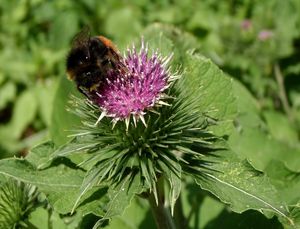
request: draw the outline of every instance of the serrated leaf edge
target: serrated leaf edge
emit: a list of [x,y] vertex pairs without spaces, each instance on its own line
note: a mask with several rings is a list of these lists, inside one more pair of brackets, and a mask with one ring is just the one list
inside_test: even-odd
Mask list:
[[[283,212],[277,208],[273,206],[273,205],[258,197],[248,192],[233,185],[218,178],[212,175],[207,173],[206,176],[207,176],[215,180],[216,181],[228,186],[238,191],[243,193],[244,194],[261,202],[265,205],[269,207],[275,212],[281,216],[288,220],[291,225],[295,225],[293,220],[290,218]],[[211,190],[205,189],[209,191]]]

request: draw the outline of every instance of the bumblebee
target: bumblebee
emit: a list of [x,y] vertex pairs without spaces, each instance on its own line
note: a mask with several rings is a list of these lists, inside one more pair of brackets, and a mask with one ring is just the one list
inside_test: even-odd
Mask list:
[[101,85],[106,76],[109,69],[119,69],[124,68],[124,64],[122,64],[122,58],[119,52],[114,44],[107,38],[103,36],[98,36],[90,37],[90,33],[87,29],[83,29],[80,33],[76,35],[73,41],[72,47],[67,57],[66,66],[67,74],[69,79],[75,82],[79,91],[89,97],[90,93],[98,89]]

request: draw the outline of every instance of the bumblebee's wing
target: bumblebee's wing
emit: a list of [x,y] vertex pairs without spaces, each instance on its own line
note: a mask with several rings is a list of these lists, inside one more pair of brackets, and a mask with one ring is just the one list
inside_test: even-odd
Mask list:
[[72,41],[72,47],[75,48],[84,46],[88,45],[88,44],[90,40],[90,28],[87,26],[85,26],[80,32],[76,34]]
[[120,72],[120,73],[125,74],[129,72],[129,71],[124,62],[124,58],[121,56],[119,52],[114,49],[109,49],[109,60],[112,67]]

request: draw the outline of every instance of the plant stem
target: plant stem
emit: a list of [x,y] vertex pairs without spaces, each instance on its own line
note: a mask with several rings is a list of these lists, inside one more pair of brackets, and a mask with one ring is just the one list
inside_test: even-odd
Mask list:
[[158,179],[157,186],[157,190],[158,204],[156,201],[155,196],[153,192],[149,195],[148,199],[150,204],[153,215],[155,219],[156,223],[158,229],[176,229],[169,209],[164,206],[164,196],[163,179],[162,177]]
[[276,80],[278,85],[279,91],[279,97],[281,101],[283,108],[288,117],[290,121],[293,121],[293,117],[290,106],[288,101],[286,92],[284,84],[284,79],[279,66],[277,62],[274,66],[274,71]]
[[187,222],[183,213],[183,209],[181,199],[181,195],[180,195],[177,200],[175,204],[174,212],[174,216],[175,222],[177,228],[187,228]]

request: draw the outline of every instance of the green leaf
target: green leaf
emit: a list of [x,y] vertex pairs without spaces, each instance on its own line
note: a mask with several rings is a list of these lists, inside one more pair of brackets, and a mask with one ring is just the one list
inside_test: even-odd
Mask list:
[[278,160],[284,162],[287,167],[288,168],[296,172],[300,172],[300,160],[298,160],[300,151],[298,147],[291,146],[278,141],[273,138],[269,135],[261,128],[248,128],[244,127],[241,132],[238,129],[230,136],[229,141],[230,146],[234,151],[238,153],[241,158],[247,158],[254,167],[262,172],[270,162],[272,160]]
[[208,227],[210,222],[217,218],[219,214],[223,211],[225,205],[219,201],[207,195],[207,193],[203,191],[199,190],[199,186],[192,181],[184,183],[181,195],[181,197],[183,212],[186,217],[186,223],[191,229],[204,228]]
[[50,127],[50,132],[52,139],[57,146],[61,145],[69,141],[68,135],[70,130],[80,124],[79,118],[70,112],[67,111],[68,101],[70,100],[70,96],[73,95],[79,96],[79,93],[75,87],[75,84],[72,82],[67,80],[66,77],[62,77],[59,83],[54,100],[53,106],[51,126]]
[[286,228],[300,228],[300,202],[298,202],[296,206],[293,209],[292,207],[291,214],[293,217],[295,224],[295,226],[294,227],[290,226],[284,221],[282,222],[285,224]]
[[54,81],[50,81],[44,84],[38,83],[40,84],[37,84],[35,89],[36,97],[38,101],[38,107],[39,113],[44,123],[48,126],[50,126],[51,122],[51,116],[53,108],[53,102],[56,89],[58,84],[57,83],[57,79],[56,81],[52,80]]
[[223,211],[216,217],[209,222],[208,222],[204,228],[223,228],[246,229],[262,229],[269,228],[276,229],[280,229],[284,228],[282,226],[276,217],[269,219],[265,217],[260,213],[256,211],[250,210],[247,211],[242,213],[243,214],[238,214],[233,212],[228,209],[223,209]]
[[[102,216],[105,215],[105,210],[104,212],[105,207],[108,202],[107,191],[106,187],[97,186],[91,189],[82,196],[75,211],[84,216],[91,213],[98,216]],[[55,192],[55,191],[49,193],[48,199],[52,206],[58,213],[63,214],[70,214],[73,210],[74,204],[78,197],[79,188],[72,190],[59,191]]]
[[[84,195],[92,188],[98,183],[98,184],[101,183],[101,178],[102,178],[100,170],[97,168],[93,168],[87,172],[85,177],[83,181],[79,192],[77,195],[76,200],[73,205],[72,209],[72,213],[78,205]],[[105,173],[104,177],[106,175]],[[111,168],[110,166],[109,168]]]
[[20,138],[22,134],[25,129],[34,119],[36,114],[37,108],[37,101],[33,91],[27,90],[21,94],[18,98],[14,107],[13,114],[11,120],[8,125],[4,126],[0,126],[0,138],[9,139],[16,139]]
[[199,112],[203,113],[212,119],[216,120],[217,124],[209,127],[213,132],[214,134],[223,136],[230,133],[233,128],[232,122],[237,112],[236,103],[234,95],[232,92],[232,80],[224,74],[222,72],[218,67],[209,60],[203,57],[196,55],[191,55],[187,54],[185,60],[183,67],[184,67],[184,75],[179,81],[182,85],[181,87],[184,95],[188,98],[195,100],[197,100],[199,108]]
[[274,138],[279,140],[290,144],[291,145],[295,144],[298,140],[298,136],[297,132],[295,128],[288,119],[287,116],[280,113],[272,110],[267,110],[269,111],[264,111],[263,114],[266,120],[267,125],[270,132]]
[[189,183],[183,187],[182,197],[182,201],[185,215],[190,217],[188,222],[189,228],[197,229],[200,228],[238,228],[242,229],[265,228],[282,228],[281,224],[278,221],[275,217],[268,219],[260,213],[252,210],[248,210],[240,214],[233,212],[222,203],[214,198],[210,197],[205,191],[199,191],[198,187],[191,183]]
[[[43,170],[37,170],[36,167],[29,163],[28,161],[20,159],[6,159],[0,161],[0,174],[13,178],[17,180],[37,186],[39,190],[47,194],[49,201],[57,212],[64,214],[70,213],[78,195],[84,176],[84,172],[79,169],[72,169],[63,164],[59,164]],[[97,186],[82,196],[81,200],[79,203],[78,211],[81,211],[84,215],[92,212],[96,215],[104,215],[103,210],[104,203],[108,202],[106,197],[105,199],[106,188],[102,186]],[[52,144],[47,143],[33,149],[36,153],[39,149],[43,154],[50,150]],[[32,156],[29,160],[35,163],[42,161],[37,159]],[[70,163],[67,160],[66,163]]]
[[[104,26],[106,31],[109,35],[114,37],[118,42],[119,47],[125,47],[132,44],[131,43],[132,37],[137,35],[138,33],[142,28],[141,21],[140,23],[140,18],[142,15],[140,9],[126,6],[122,7],[123,8],[112,10],[108,15],[104,22]],[[123,35],[126,34],[126,36]]]
[[58,49],[67,46],[74,35],[77,33],[78,29],[78,18],[75,12],[70,11],[58,12],[60,11],[56,12],[56,13],[50,29],[49,36],[50,40],[51,48]]
[[1,97],[0,104],[0,110],[1,110],[6,107],[6,105],[10,102],[12,102],[16,95],[16,86],[12,82],[8,82],[3,85],[1,85],[0,92],[0,99]]
[[[61,217],[60,216],[57,212],[52,209],[50,211],[42,207],[38,207],[28,216],[28,220],[31,225],[35,226],[36,227],[31,229],[33,229],[37,228],[38,229],[72,229],[79,228],[72,225],[70,225],[74,219],[71,219],[75,217],[69,217],[68,219]],[[77,217],[78,219],[78,214]]]
[[72,169],[64,165],[53,166],[48,169],[42,170],[38,170],[31,164],[27,161],[23,159],[18,159],[6,159],[0,160],[0,174],[16,179],[25,183],[33,184],[38,187],[40,191],[43,191],[47,193],[51,192],[68,191],[79,189],[83,180],[84,172],[79,170]]
[[36,99],[33,91],[28,90],[23,93],[19,97],[17,102],[16,102],[11,123],[11,130],[12,132],[10,133],[15,139],[19,138],[24,130],[35,117],[37,109],[37,101]]
[[288,203],[290,205],[296,205],[297,203],[300,199],[300,173],[298,172],[294,172],[287,168],[286,167],[283,163],[277,160],[272,160],[268,165],[265,170],[266,173],[270,179],[271,183],[277,188],[278,192],[282,199]]
[[135,195],[141,192],[141,188],[140,177],[139,175],[128,175],[127,177],[122,180],[119,184],[115,186],[111,186],[108,191],[108,194],[110,201],[107,206],[107,210],[105,215],[104,215],[103,219],[108,219],[114,217],[112,216],[120,215],[124,212],[125,208],[127,208]]
[[[46,229],[50,228],[49,221],[49,212],[45,209],[41,207],[39,207],[33,211],[29,216],[29,222],[37,228]],[[64,228],[65,227],[61,228],[64,229]]]
[[[215,218],[221,213],[224,208],[224,205],[218,201],[208,196],[206,196],[200,206],[200,212],[199,216],[200,222],[200,228],[205,228],[205,226],[209,225],[209,222]],[[190,223],[194,222],[192,221],[192,219]],[[208,210],[209,208],[209,212]]]
[[105,219],[109,219],[115,216],[121,215],[128,206],[130,205],[131,201],[135,195],[141,192],[140,176],[136,175],[133,175],[129,174],[128,176],[123,179],[122,180],[119,184],[110,186],[108,193],[109,201],[107,205],[106,206],[106,212],[103,217],[103,218],[98,221],[94,226],[93,228],[97,228],[102,225]]
[[212,163],[210,167],[212,171],[218,171],[207,173],[204,178],[197,179],[197,182],[202,188],[211,192],[215,195],[223,202],[229,204],[232,210],[239,213],[243,212],[249,209],[252,209],[260,211],[272,212],[289,221],[292,226],[293,221],[290,217],[284,204],[280,199],[276,190],[270,183],[268,178],[261,173],[253,169],[253,167],[248,163],[244,161],[240,161],[235,154],[228,150],[217,153],[221,157],[213,163]]
[[106,207],[106,212],[102,219],[97,222],[94,226],[95,229],[99,227],[103,223],[105,219],[109,219],[115,216],[121,215],[124,211],[130,204],[135,195],[140,193],[142,191],[142,187],[140,181],[140,176],[138,175],[133,175],[129,174],[128,176],[123,179],[122,180],[119,184],[111,186],[108,191],[109,201]]
[[26,157],[26,160],[36,167],[38,167],[43,164],[44,164],[49,161],[49,156],[56,148],[53,142],[52,141],[48,141],[35,147],[31,149]]
[[[268,126],[262,121],[260,110],[258,106],[258,103],[254,97],[248,92],[246,88],[236,81],[234,81],[234,91],[236,95],[239,113],[235,120],[235,124],[236,128],[229,138],[229,143],[231,147],[241,158],[245,158],[250,161],[253,166],[260,171],[264,171],[264,170],[272,160],[279,160],[285,163],[288,168],[299,172],[300,161],[297,159],[299,151],[297,144],[296,133],[294,129],[285,117],[279,113],[271,110],[263,112]],[[268,134],[268,128],[272,135]]]
[[233,92],[236,99],[237,105],[238,116],[235,119],[235,124],[237,129],[241,128],[241,130],[245,127],[257,127],[260,125],[262,125],[262,121],[260,117],[260,110],[259,103],[247,89],[243,84],[236,80],[233,80]]
[[114,217],[110,222],[106,229],[120,229],[118,228],[127,229],[139,229],[141,228],[146,229],[150,229],[155,228],[155,224],[147,200],[137,197],[135,198],[134,198],[130,205],[125,211],[123,215]]
[[53,211],[51,214],[50,220],[52,228],[55,229],[57,228],[62,229],[70,229],[73,227],[68,227],[64,221],[57,212]]
[[199,44],[196,38],[191,34],[187,32],[181,30],[176,27],[166,24],[156,23],[147,27],[143,32],[143,36],[145,39],[145,41],[149,43],[151,49],[158,49],[161,54],[167,56],[173,53],[174,55],[172,61],[173,67],[176,68],[182,66],[184,59],[185,54],[189,51],[194,51],[199,48]]
[[[171,207],[171,211],[172,215],[174,214],[174,210],[175,204],[180,194],[181,190],[181,175],[180,177],[175,174],[172,171],[169,177],[168,175],[169,184],[170,184],[169,202]],[[180,171],[180,169],[181,169],[179,165],[176,166],[178,166],[177,170]]]
[[[164,175],[169,184],[168,203],[169,205],[170,203],[171,213],[173,216],[174,214],[174,210],[175,204],[180,194],[181,190],[181,167],[179,163],[177,162],[172,162],[171,159],[169,163],[173,166],[173,170],[163,163],[159,163],[159,164],[163,171],[162,172]],[[172,171],[175,170],[176,170],[176,174]]]
[[[169,56],[174,50],[174,44],[172,40],[168,38],[164,32],[162,31],[158,31],[156,28],[150,27],[143,32],[143,38],[145,39],[145,43],[149,45],[150,50],[149,51],[151,55],[153,53],[151,52],[158,50],[161,55],[164,56]],[[138,44],[140,43],[140,38],[135,42]],[[175,54],[173,58],[176,58],[176,56]],[[173,62],[174,59],[171,61]]]

